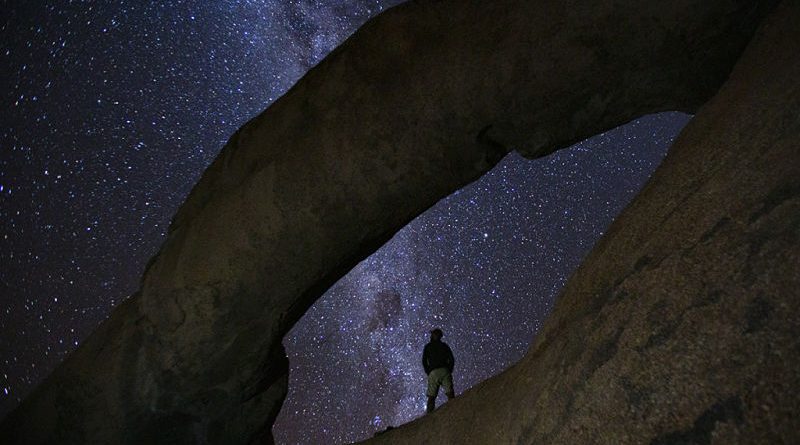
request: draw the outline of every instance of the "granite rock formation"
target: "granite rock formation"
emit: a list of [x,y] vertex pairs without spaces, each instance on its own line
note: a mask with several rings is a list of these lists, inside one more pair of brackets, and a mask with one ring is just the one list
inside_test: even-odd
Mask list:
[[[716,93],[774,3],[738,0],[616,1],[427,0],[407,3],[372,20],[302,79],[292,90],[235,134],[176,215],[163,248],[147,268],[140,291],[118,307],[107,321],[2,423],[2,443],[272,443],[270,428],[286,392],[287,362],[280,339],[324,290],[420,212],[487,171],[512,147],[531,157],[541,156],[646,113],[667,110],[696,111]],[[382,436],[380,440],[401,443],[603,442],[652,440],[667,443],[725,433],[742,439],[786,437],[797,402],[787,400],[799,381],[786,367],[797,363],[797,342],[786,334],[797,327],[797,231],[797,35],[773,18],[756,38],[734,76],[712,102],[702,108],[652,182],[574,276],[535,345],[520,363],[421,421]],[[797,1],[781,9],[797,22]]]
[[800,2],[785,2],[760,30],[720,91],[685,128],[645,188],[619,218],[570,280],[526,357],[509,370],[475,388],[432,415],[379,437],[372,444],[470,443],[613,444],[784,444],[800,442],[800,298],[800,64]]

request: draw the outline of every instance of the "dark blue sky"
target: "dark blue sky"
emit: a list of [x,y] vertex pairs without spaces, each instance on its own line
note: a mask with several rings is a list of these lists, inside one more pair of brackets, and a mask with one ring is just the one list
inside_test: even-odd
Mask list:
[[[0,15],[0,120],[0,417],[10,410],[121,301],[136,290],[144,264],[159,248],[170,219],[197,179],[236,129],[267,106],[367,18],[401,1],[196,1],[130,2],[118,0],[103,3],[87,1],[3,1]],[[513,154],[480,181],[451,196],[411,224],[325,295],[285,340],[292,365],[290,395],[275,432],[284,443],[351,441],[421,414],[422,378],[417,356],[432,324],[441,325],[457,354],[456,386],[461,390],[501,370],[521,356],[567,277],[613,218],[649,176],[688,117],[674,113],[648,117],[542,160],[525,161]]]
[[[425,401],[425,377],[421,364],[421,351],[433,327],[441,327],[456,357],[455,385],[457,393],[499,372],[521,358],[555,302],[556,296],[576,267],[622,209],[632,199],[663,158],[672,140],[690,117],[676,113],[647,116],[542,159],[529,161],[513,152],[483,178],[444,199],[406,226],[395,237],[331,288],[298,323],[285,339],[291,365],[289,395],[274,429],[279,443],[345,443],[363,439],[389,426],[397,426],[423,414]],[[439,404],[446,400],[440,393]]]

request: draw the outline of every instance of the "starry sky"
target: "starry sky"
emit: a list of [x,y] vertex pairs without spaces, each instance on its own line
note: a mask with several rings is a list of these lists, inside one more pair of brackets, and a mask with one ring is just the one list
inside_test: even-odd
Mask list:
[[[0,418],[14,407],[125,298],[136,290],[144,266],[162,243],[170,218],[231,134],[287,90],[301,76],[370,17],[403,0],[272,0],[60,1],[56,2],[0,0],[0,333]],[[393,239],[330,289],[284,339],[290,359],[290,393],[273,431],[280,443],[338,443],[362,439],[380,430],[409,421],[424,411],[424,378],[419,358],[430,329],[440,325],[456,356],[457,393],[502,370],[521,357],[571,272],[622,208],[644,184],[689,116],[669,112],[642,118],[543,159],[528,161],[512,153],[485,177],[445,199],[399,232]]]

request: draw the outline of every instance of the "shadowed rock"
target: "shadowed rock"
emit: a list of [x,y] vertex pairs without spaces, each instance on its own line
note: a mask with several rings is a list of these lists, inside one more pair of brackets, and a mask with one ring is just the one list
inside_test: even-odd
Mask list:
[[[166,242],[145,273],[141,287],[2,424],[3,443],[272,443],[270,428],[286,392],[288,364],[280,340],[306,309],[334,282],[420,212],[487,171],[512,147],[531,157],[544,155],[646,113],[667,110],[697,111],[721,86],[770,4],[730,0],[657,2],[620,1],[430,1],[412,1],[369,22],[271,107],[237,131],[176,214]],[[774,165],[767,135],[791,134],[796,122],[767,104],[748,102],[747,88],[761,86],[772,73],[763,68],[743,90],[721,105],[710,104],[683,139],[704,142],[677,147],[655,180],[597,248],[571,282],[531,352],[518,365],[418,423],[381,435],[380,440],[414,443],[493,443],[510,441],[583,442],[688,434],[749,415],[755,407],[743,394],[736,411],[725,403],[739,386],[712,388],[724,369],[779,367],[754,349],[727,356],[713,369],[699,340],[712,335],[731,348],[716,353],[731,354],[745,334],[735,329],[742,292],[721,283],[735,272],[771,307],[783,307],[789,279],[763,278],[796,260],[796,237],[784,225],[795,201],[789,191],[762,205],[761,189],[776,186],[787,173],[766,179],[757,168],[789,169],[792,164]],[[640,326],[650,307],[658,302],[670,327],[639,356],[651,326]],[[772,333],[778,311],[762,310],[749,324],[754,348]],[[765,121],[740,122],[737,105],[774,113],[783,132],[765,133]],[[739,208],[728,189],[735,183],[751,198]],[[750,162],[740,183],[725,180],[742,162]],[[730,217],[702,242],[698,241],[722,216]],[[755,220],[743,228],[740,210]],[[623,399],[643,404],[629,412]],[[737,158],[756,151],[763,157]],[[720,262],[723,252],[737,258]],[[717,303],[704,297],[717,291]],[[618,387],[614,375],[626,377]]]
[[569,281],[527,355],[511,369],[479,385],[438,412],[372,440],[376,444],[456,443],[573,444],[734,444],[798,443],[800,439],[800,372],[800,300],[796,297],[800,284],[800,59],[800,2],[786,2],[764,23],[719,93],[687,125],[642,192],[620,216]]

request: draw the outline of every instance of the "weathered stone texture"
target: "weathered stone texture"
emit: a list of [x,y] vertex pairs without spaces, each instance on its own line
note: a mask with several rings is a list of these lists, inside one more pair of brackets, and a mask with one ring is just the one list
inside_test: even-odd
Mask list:
[[[176,216],[162,250],[147,269],[140,292],[130,298],[2,424],[2,443],[218,443],[271,442],[270,427],[285,394],[287,365],[281,337],[325,289],[421,211],[484,173],[512,147],[535,158],[644,114],[664,110],[694,111],[717,91],[772,3],[739,0],[617,1],[430,0],[407,3],[368,23],[270,108],[236,132]],[[787,222],[796,212],[793,189],[778,188],[792,162],[770,163],[785,146],[765,143],[769,135],[792,135],[796,122],[780,112],[791,94],[760,102],[745,93],[767,88],[782,71],[766,62],[757,83],[742,72],[694,123],[655,180],[574,278],[542,336],[522,363],[424,421],[385,436],[389,440],[496,443],[508,439],[580,442],[664,434],[703,434],[721,421],[734,432],[749,428],[751,415],[762,403],[778,414],[784,405],[740,391],[742,379],[770,368],[772,377],[750,382],[766,394],[786,398],[772,386],[786,380],[784,367],[763,347],[770,338],[775,350],[788,355],[780,326],[797,313],[787,295],[796,238]],[[784,119],[742,121],[736,111],[742,105]],[[720,337],[714,355],[708,356],[709,334]],[[747,318],[747,334],[736,331],[741,317]],[[765,129],[783,121],[774,134]]]
[[485,382],[431,416],[376,438],[373,443],[422,444],[426,443],[667,444],[787,444],[800,442],[800,298],[800,26],[800,2],[786,2],[764,25],[717,96],[698,111],[644,189],[572,277],[527,355],[507,372]]

